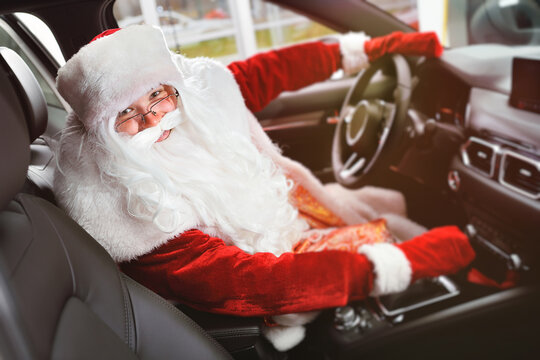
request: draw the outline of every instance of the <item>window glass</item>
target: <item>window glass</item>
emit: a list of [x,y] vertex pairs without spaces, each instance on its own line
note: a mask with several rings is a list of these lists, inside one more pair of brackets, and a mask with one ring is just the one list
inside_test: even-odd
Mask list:
[[333,31],[304,17],[259,0],[117,0],[112,11],[120,27],[144,23],[156,25],[162,28],[170,48],[189,57],[204,56],[214,58],[225,64],[235,60],[243,59],[257,52],[318,38],[334,33]]
[[[368,0],[369,2],[387,12],[418,31],[419,28],[417,1],[419,0]],[[436,3],[440,2],[437,0],[427,0]]]
[[252,1],[252,9],[254,25],[256,30],[257,48],[263,50],[320,38],[329,35],[337,33],[328,28],[305,17],[272,4],[266,3],[262,1]]
[[238,53],[235,40],[235,29],[230,14],[229,6],[227,1],[173,0],[117,0],[113,8],[113,13],[120,27],[145,23],[159,26],[163,31],[167,42],[171,50],[179,52],[189,57],[202,56],[221,59],[225,61],[235,58]]
[[56,40],[56,39],[49,28],[42,20],[35,16],[27,13],[16,13],[17,18],[21,21],[34,36],[43,46],[47,50],[57,63],[60,67],[65,64],[65,59]]
[[415,29],[422,31],[432,31],[436,32],[443,45],[454,47],[465,46],[470,44],[495,43],[513,45],[540,44],[540,0],[477,0],[473,1],[423,0],[368,0],[369,2],[399,19]]
[[[47,106],[48,118],[48,126],[45,135],[54,136],[58,131],[64,127],[67,112],[66,111],[69,107],[57,92],[53,75],[45,69],[36,56],[15,32],[11,27],[0,19],[0,46],[4,46],[9,48],[18,53],[28,66],[34,75],[38,82],[44,95]],[[54,44],[58,46],[55,39]]]

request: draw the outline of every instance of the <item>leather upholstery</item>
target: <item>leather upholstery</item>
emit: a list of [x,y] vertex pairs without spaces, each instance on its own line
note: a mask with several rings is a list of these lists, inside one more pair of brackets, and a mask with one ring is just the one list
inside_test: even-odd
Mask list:
[[[8,203],[22,187],[26,173],[30,158],[29,149],[30,140],[24,114],[24,110],[18,100],[16,91],[17,87],[14,85],[13,76],[10,69],[0,56],[0,114],[2,128],[0,132],[0,143],[2,147],[2,151],[0,151],[0,164],[2,176],[0,178],[0,209],[3,209]],[[0,48],[0,55],[2,55],[8,49]],[[20,119],[20,121],[12,121],[15,119]]]
[[47,108],[45,98],[37,80],[26,64],[16,52],[8,48],[2,47],[0,53],[2,60],[8,68],[12,79],[15,85],[16,93],[20,102],[22,103],[25,114],[25,119],[30,137],[30,142],[32,142],[46,130],[47,124]]
[[[0,155],[2,170],[0,189],[0,288],[2,296],[0,310],[0,358],[105,359],[212,359],[229,358],[229,354],[197,325],[164,300],[119,272],[115,263],[101,246],[61,210],[48,201],[29,194],[17,193],[24,183],[30,155],[29,142],[35,138],[32,115],[26,98],[17,95],[24,91],[31,100],[35,93],[26,91],[20,82],[13,81],[14,72],[9,69],[8,64],[0,59],[0,101],[3,131],[0,131]],[[28,73],[19,76],[28,77]]]
[[13,291],[16,296],[25,332],[37,358],[123,358],[192,358],[225,358],[225,352],[201,329],[164,300],[118,272],[117,267],[103,248],[58,208],[46,201],[27,194],[19,194],[6,210],[0,214],[0,227],[2,234],[0,249]]

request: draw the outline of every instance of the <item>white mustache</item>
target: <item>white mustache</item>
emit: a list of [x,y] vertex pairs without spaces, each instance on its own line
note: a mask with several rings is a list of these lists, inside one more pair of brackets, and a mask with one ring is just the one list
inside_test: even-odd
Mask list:
[[142,131],[131,137],[127,140],[128,145],[137,148],[144,148],[148,149],[158,140],[163,132],[164,131],[172,129],[181,124],[184,120],[184,116],[182,112],[178,108],[164,115],[159,124],[155,126]]

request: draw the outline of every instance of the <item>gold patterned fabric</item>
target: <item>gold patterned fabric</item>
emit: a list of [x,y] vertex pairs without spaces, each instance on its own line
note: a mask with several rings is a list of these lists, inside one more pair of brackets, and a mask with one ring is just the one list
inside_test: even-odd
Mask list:
[[346,226],[346,223],[336,215],[326,208],[303,187],[297,184],[293,189],[289,195],[289,198],[291,202],[298,210],[301,217],[308,222],[311,228],[320,229],[331,227],[335,227]]
[[381,218],[367,223],[337,228],[323,229],[315,229],[308,232],[308,236],[296,244],[292,251],[296,253],[324,251],[325,250],[338,250],[352,252],[357,252],[362,245],[378,243],[393,243],[394,239],[387,229],[386,220]]
[[359,247],[366,244],[382,243],[385,242],[392,243],[395,241],[387,228],[386,220],[381,218],[371,221],[367,223],[347,226],[344,221],[324,206],[305,189],[298,184],[291,192],[290,197],[291,202],[299,211],[299,215],[308,222],[311,228],[303,239],[296,244],[293,249],[294,253],[313,252],[327,250],[339,250],[353,252],[357,252]]

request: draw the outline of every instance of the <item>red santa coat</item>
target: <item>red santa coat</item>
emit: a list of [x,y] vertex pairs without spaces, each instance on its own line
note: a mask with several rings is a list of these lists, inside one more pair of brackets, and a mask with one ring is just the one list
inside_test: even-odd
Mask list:
[[[349,302],[366,298],[371,292],[374,278],[372,264],[365,255],[335,250],[301,253],[286,253],[278,257],[270,253],[247,254],[235,246],[227,246],[221,239],[212,237],[197,230],[192,230],[184,233],[149,254],[142,256],[135,261],[121,263],[121,269],[131,277],[166,298],[175,300],[205,311],[244,316],[257,316],[309,311],[345,305]],[[403,250],[412,252],[406,254],[413,267],[414,279],[456,272],[474,258],[474,253],[468,246],[467,237],[453,225],[434,229],[412,240],[399,245]],[[444,238],[454,240],[456,244],[447,249],[441,246],[437,251],[437,242]],[[448,264],[441,268],[440,257],[460,259],[458,263]],[[420,250],[414,245],[420,241],[434,246],[428,251]]]
[[[278,257],[269,253],[248,254],[234,246],[227,246],[224,241],[194,229],[174,238],[155,250],[132,261],[120,263],[121,269],[128,275],[166,298],[182,302],[195,308],[219,313],[249,316],[272,315],[315,310],[344,305],[348,302],[365,298],[374,289],[374,276],[382,277],[381,271],[373,261],[373,257],[359,253],[331,250],[320,252],[286,253]],[[228,66],[239,85],[247,106],[252,111],[258,111],[283,91],[295,90],[326,79],[341,67],[341,57],[339,45],[314,42],[257,55],[247,60],[233,63]],[[412,280],[423,277],[455,272],[470,262],[475,257],[467,239],[455,226],[434,229],[412,240],[396,246],[405,254],[412,270]]]

